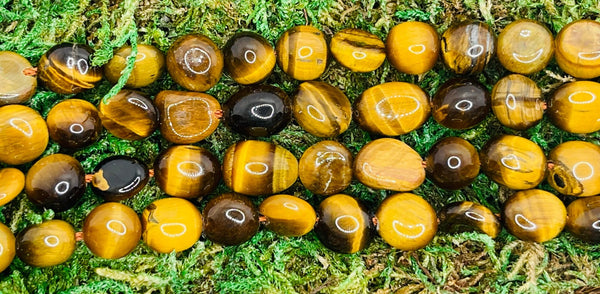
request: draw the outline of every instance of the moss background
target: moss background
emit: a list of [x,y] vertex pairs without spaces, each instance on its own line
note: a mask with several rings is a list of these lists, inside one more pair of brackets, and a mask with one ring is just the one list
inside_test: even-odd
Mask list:
[[[412,253],[394,250],[377,237],[368,248],[357,254],[337,254],[323,247],[312,232],[302,238],[285,238],[262,229],[252,240],[240,246],[222,247],[204,239],[182,253],[157,254],[142,243],[127,257],[114,261],[97,258],[80,242],[73,257],[64,264],[43,269],[29,267],[17,258],[0,276],[0,293],[188,293],[209,292],[232,293],[383,293],[458,292],[531,293],[590,292],[600,285],[600,246],[582,243],[567,233],[543,244],[519,241],[505,231],[495,240],[478,233],[440,234],[425,248]],[[293,26],[308,23],[320,29],[329,37],[343,28],[356,27],[372,32],[383,39],[395,24],[409,20],[418,20],[433,23],[440,34],[454,22],[465,19],[476,19],[486,22],[497,34],[513,20],[525,18],[542,21],[555,35],[566,23],[583,18],[599,20],[600,4],[597,0],[521,0],[509,1],[487,0],[380,1],[288,0],[271,1],[187,0],[60,0],[0,0],[0,50],[17,51],[36,65],[41,55],[53,45],[63,42],[87,43],[96,50],[93,61],[95,65],[105,64],[112,56],[113,50],[125,44],[150,43],[165,52],[177,37],[190,33],[204,33],[222,47],[235,32],[246,30],[258,32],[274,43],[283,32]],[[445,136],[460,136],[480,148],[494,134],[505,133],[521,135],[537,143],[547,152],[559,143],[570,140],[583,140],[599,144],[600,134],[577,136],[558,130],[545,117],[539,125],[523,133],[502,127],[491,114],[482,124],[468,131],[454,131],[443,128],[430,118],[422,128],[400,138],[424,156],[434,142]],[[332,61],[321,79],[342,89],[353,102],[366,88],[388,81],[404,81],[416,83],[431,95],[453,75],[440,61],[433,70],[418,77],[400,74],[386,62],[375,72],[363,74],[353,73]],[[88,189],[83,201],[75,208],[60,214],[34,207],[23,194],[0,210],[0,220],[17,233],[31,224],[50,219],[63,219],[79,230],[87,213],[103,201]],[[89,174],[100,160],[115,154],[135,156],[149,165],[168,144],[157,132],[145,140],[131,142],[119,139],[104,131],[98,143],[73,153]],[[427,180],[415,193],[424,197],[437,209],[450,202],[460,200],[476,201],[499,213],[503,199],[514,192],[500,187],[481,174],[472,185],[459,191],[443,191]],[[320,140],[293,123],[278,135],[261,139],[276,142],[300,158],[304,150]],[[200,144],[222,159],[225,148],[244,137],[231,132],[221,125],[215,133]],[[571,78],[561,71],[553,60],[546,70],[532,76],[546,95]],[[373,212],[390,191],[374,191],[354,181],[345,192],[362,199]],[[72,96],[55,94],[40,86],[29,105],[45,116],[53,105]],[[367,142],[376,138],[361,130],[353,123],[348,131],[336,138],[355,153]],[[165,196],[152,181],[140,194],[124,202],[139,213],[152,201]],[[223,102],[240,88],[225,73],[220,82],[207,92]],[[95,103],[121,89],[104,80],[99,86],[76,97]],[[477,78],[489,88],[508,72],[495,59]],[[291,95],[299,83],[276,69],[266,83],[278,86]],[[142,90],[152,97],[162,89],[181,89],[165,73],[158,82]],[[321,199],[303,188],[298,181],[287,193],[297,195],[317,206]],[[51,141],[44,155],[65,151]],[[223,183],[211,197],[227,190]],[[542,189],[553,190],[543,182]],[[207,200],[197,202],[201,209]],[[19,167],[25,172],[29,164]]]

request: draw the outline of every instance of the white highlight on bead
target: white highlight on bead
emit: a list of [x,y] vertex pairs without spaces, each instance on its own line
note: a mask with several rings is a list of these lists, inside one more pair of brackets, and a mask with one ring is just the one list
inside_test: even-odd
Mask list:
[[124,193],[128,192],[132,190],[141,182],[141,179],[138,175],[133,181],[126,186],[119,189],[118,188],[118,192],[123,193]]
[[[195,103],[203,103],[206,109],[210,109],[209,103],[203,99],[197,98],[193,98],[185,101],[181,101],[176,103],[169,104],[167,107],[166,112],[167,117],[166,121],[167,121],[169,127],[173,133],[180,137],[187,138],[191,138],[197,136],[206,132],[213,125],[214,121],[212,115],[208,115],[208,123],[206,127],[202,129],[200,129],[193,133],[188,135],[180,133],[175,127],[171,116],[171,108],[175,107],[181,104],[190,102],[191,99]],[[186,130],[188,129],[183,129]]]
[[[165,223],[160,226],[160,229],[164,236],[175,238],[173,237],[179,237],[185,234],[187,230],[187,228],[185,224],[179,223]],[[181,228],[181,232],[173,234],[165,232],[166,228],[170,228],[168,227],[179,227]]]
[[[238,224],[242,224],[245,222],[246,218],[244,212],[239,209],[234,208],[230,208],[232,209],[228,209],[225,213],[225,216],[230,220]],[[237,217],[234,215],[231,214],[233,213],[237,213],[242,218]]]
[[395,184],[397,182],[396,180],[392,178],[388,178],[381,176],[377,173],[376,173],[372,170],[372,166],[367,162],[364,162],[362,166],[363,173],[364,173],[368,176],[376,178],[379,181],[386,182],[391,184]]
[[484,48],[482,45],[478,44],[472,46],[467,50],[466,54],[470,57],[472,58],[476,58],[478,57],[484,52]]
[[426,49],[426,46],[422,44],[414,44],[409,46],[408,49],[411,53],[416,54],[418,55],[423,53]]
[[74,123],[76,124],[72,124],[69,128],[70,132],[74,134],[79,134],[83,133],[84,129],[84,127],[80,124]]
[[543,53],[545,49],[541,48],[534,53],[530,55],[523,55],[515,53],[512,53],[513,58],[522,63],[529,64],[527,63],[531,63],[539,59]]
[[[447,164],[449,168],[453,169],[457,169],[461,164],[462,163],[460,158],[456,156],[450,156],[447,160]],[[452,161],[456,162],[453,165]]]
[[513,154],[509,154],[501,158],[501,163],[503,166],[512,170],[520,170],[521,166],[520,167],[520,162],[516,155]]
[[[392,221],[392,226],[395,232],[399,235],[406,238],[413,239],[417,238],[421,236],[425,233],[425,227],[423,224],[409,225],[404,224],[397,220]],[[410,230],[415,230],[413,229],[418,228],[420,229],[419,233],[415,234],[406,234],[401,232],[400,230],[406,228]],[[398,226],[402,229],[398,229],[397,227]]]
[[0,193],[0,200],[4,199],[7,195],[6,193]]
[[[472,102],[468,100],[461,100],[455,104],[454,107],[459,110],[462,111],[466,111],[470,110],[473,106],[473,102]],[[466,106],[461,106],[464,104]]]
[[83,75],[85,75],[89,70],[89,65],[87,61],[88,60],[83,59],[79,59],[77,62],[77,67],[79,72]]
[[526,29],[524,29],[520,31],[520,35],[524,37],[529,37],[531,33],[531,31]]
[[[588,104],[593,102],[594,100],[595,102],[596,97],[595,93],[588,91],[576,91],[569,95],[568,98],[569,102],[573,103],[574,104]],[[580,101],[576,101],[573,99],[575,95],[579,95],[577,94],[585,94],[589,95],[590,98],[587,100]]]
[[515,96],[511,93],[509,93],[506,97],[505,103],[508,108],[512,110],[515,110],[516,108],[516,100]]
[[[302,59],[302,58],[306,58],[312,55],[313,53],[313,48],[309,46],[301,46],[297,51],[298,57]],[[302,51],[305,51],[308,50],[308,53],[302,53]]]
[[143,101],[139,99],[134,97],[131,97],[127,99],[128,102],[141,108],[145,110],[148,110],[149,108],[147,104]]
[[466,213],[465,211],[465,215],[470,218],[477,221],[481,221],[482,222],[486,220],[486,218],[480,214],[471,211],[467,211]]
[[66,193],[69,190],[70,186],[69,182],[65,181],[60,181],[62,182],[57,183],[54,189],[57,194],[62,195]]
[[325,120],[325,115],[313,105],[311,104],[312,105],[308,105],[306,109],[307,109],[307,113],[314,119],[320,122],[326,121]]
[[537,225],[529,220],[524,216],[521,214],[516,214],[514,218],[515,223],[520,227],[526,230],[533,230],[537,228]]
[[4,249],[5,248],[1,245],[3,244],[0,244],[0,256],[2,256]]
[[[106,224],[106,227],[109,231],[121,236],[125,235],[127,231],[127,229],[125,225],[122,221],[118,220],[114,220],[110,219]],[[115,224],[121,228],[116,229],[111,226],[113,224]]]
[[136,63],[141,61],[143,60],[147,57],[144,53],[138,52],[136,56],[136,60],[135,61]]
[[597,229],[595,230],[600,230],[600,220],[595,221],[592,225],[592,228]]
[[[421,106],[421,102],[415,97],[407,95],[393,95],[380,100],[375,106],[375,109],[378,115],[387,119],[392,120],[401,118],[407,116],[411,115],[417,112]],[[412,100],[416,103],[415,108],[405,113],[396,113],[392,111],[391,107],[387,108],[385,103],[389,100],[396,99],[403,99],[406,98]],[[391,102],[388,104],[393,105]]]
[[[261,162],[250,162],[245,164],[244,169],[249,173],[253,175],[262,175],[266,174],[269,170],[269,166],[265,163]],[[258,167],[261,169],[257,169],[253,167]]]
[[[338,230],[344,233],[350,234],[356,232],[360,228],[360,224],[357,218],[353,216],[349,215],[344,215],[337,217],[335,220],[335,224]],[[354,224],[354,226],[348,229],[344,228],[343,229],[339,222],[345,219],[350,219]]]
[[296,204],[288,202],[284,202],[283,205],[285,207],[292,210],[298,211],[299,209],[299,208]]
[[600,58],[600,50],[598,51],[584,52],[580,52],[578,53],[578,57],[585,60],[595,60]]
[[[184,59],[184,63],[187,69],[193,73],[198,74],[206,74],[210,69],[212,65],[212,61],[208,52],[203,49],[199,48],[193,48],[185,52]],[[205,68],[199,71],[194,69],[191,64],[198,63],[202,63],[204,58],[208,59],[208,64]],[[200,56],[193,56],[198,54]]]
[[51,236],[46,236],[43,240],[45,244],[49,247],[55,247],[59,245],[60,244],[60,240],[57,236],[53,235],[49,235]]
[[[572,171],[573,175],[576,179],[580,181],[584,181],[590,179],[594,174],[594,169],[592,165],[588,162],[579,162],[574,165],[573,164]],[[580,166],[582,166],[582,165],[586,166],[590,169],[589,174],[585,176],[581,176],[577,171]]]
[[354,51],[353,50],[352,55],[356,60],[361,60],[367,57],[367,54],[363,52],[358,51]]
[[[23,119],[19,118],[13,118],[9,120],[9,124],[14,128],[16,129],[25,135],[25,136],[30,137],[33,135],[33,131],[32,127],[28,122]],[[21,125],[25,126],[24,127],[23,129],[20,125]]]
[[[262,104],[261,104],[253,106],[250,111],[252,115],[260,119],[266,120],[272,118],[275,114],[275,108],[273,105],[266,103]],[[269,112],[269,114],[265,115],[263,115],[259,113],[262,108],[267,108]]]
[[192,161],[182,161],[177,165],[177,169],[179,173],[187,177],[192,178],[196,178],[204,174],[204,172],[203,168],[199,163]]
[[256,62],[256,53],[252,50],[246,50],[244,54],[244,58],[247,63],[252,64]]

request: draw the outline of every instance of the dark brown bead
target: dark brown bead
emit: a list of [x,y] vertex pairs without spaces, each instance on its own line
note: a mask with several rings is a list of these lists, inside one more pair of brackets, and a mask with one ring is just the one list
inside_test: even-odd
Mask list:
[[475,21],[471,21],[458,24],[451,27],[443,33],[441,41],[441,48],[443,60],[446,65],[457,74],[466,75],[481,73],[494,54],[495,50],[495,37],[487,25],[481,22]]
[[[160,77],[165,67],[165,58],[163,53],[158,49],[152,45],[138,44],[137,49],[138,52],[134,64],[133,68],[125,85],[127,88],[140,88],[150,85]],[[127,59],[131,54],[132,46],[124,46],[115,52],[112,59],[104,66],[104,73],[107,79],[113,83],[117,83],[127,65]]]
[[566,229],[572,234],[578,238],[587,242],[598,244],[600,241],[600,196],[593,196],[591,197],[581,198],[574,201],[567,207],[567,217]]
[[52,91],[61,94],[75,94],[94,87],[102,78],[102,73],[100,68],[91,65],[90,55],[93,53],[90,47],[80,44],[65,43],[54,46],[50,49],[40,58],[38,66],[38,76],[45,86]]
[[302,81],[313,80],[319,78],[326,68],[327,64],[328,52],[327,43],[322,32],[314,27],[310,26],[296,26],[286,31],[278,40],[276,46],[277,57],[278,63],[282,70],[293,78]]
[[534,81],[529,78],[522,75],[513,74],[505,77],[497,82],[492,91],[491,98],[492,110],[496,117],[503,125],[516,130],[524,130],[537,124],[542,118],[544,111],[544,102],[542,99],[542,94],[540,89]]
[[274,68],[276,61],[276,55],[273,46],[263,37],[253,32],[240,32],[231,37],[226,44],[223,51],[225,67],[233,79],[239,84],[246,85],[258,83],[263,81],[270,75]]
[[453,233],[455,232],[472,231],[472,230],[487,234],[492,238],[496,238],[501,230],[501,224],[497,217],[485,206],[468,201],[464,201],[460,202],[455,202],[446,206],[437,214],[440,221],[439,228],[440,230]]
[[111,156],[101,161],[95,168],[92,178],[92,191],[103,198],[108,201],[121,201],[133,197],[141,191],[149,181],[149,172],[147,167],[141,162],[134,158],[126,156]]
[[270,230],[280,235],[287,236],[301,236],[306,234],[312,230],[315,224],[317,218],[316,213],[310,204],[304,200],[294,196],[288,195],[280,194],[271,196],[262,201],[259,207],[260,213],[266,217],[265,227]]
[[370,72],[376,70],[384,61],[386,56],[385,51],[385,46],[382,40],[375,35],[361,29],[349,28],[337,32],[331,39],[331,52],[334,58],[343,66],[355,72]]
[[46,121],[47,121],[50,137],[61,146],[65,148],[83,148],[97,141],[102,130],[102,123],[98,111],[94,105],[84,100],[76,99],[68,99],[59,103],[52,108],[48,114]]
[[455,129],[468,129],[475,126],[485,119],[490,110],[490,98],[486,88],[475,80],[464,78],[453,79],[443,84],[432,99],[431,104],[432,114],[435,120],[442,125],[448,128]]
[[352,154],[346,147],[339,143],[334,141],[321,141],[308,148],[302,156],[299,162],[299,176],[302,183],[307,189],[316,194],[323,195],[330,195],[338,193],[342,191],[349,186],[352,179]]
[[47,267],[57,265],[63,263],[69,259],[73,253],[76,245],[74,228],[68,223],[61,220],[50,220],[37,225],[33,225],[28,227],[19,233],[16,238],[16,254],[22,261],[29,265],[37,267]]
[[210,240],[217,243],[228,246],[238,245],[247,241],[255,235],[259,228],[259,216],[258,211],[254,205],[247,197],[233,193],[226,193],[210,200],[204,209],[203,216],[205,221],[204,230],[205,236]]
[[28,60],[16,53],[7,51],[0,51],[0,105],[25,103],[34,95],[37,84],[37,80],[34,76],[25,74],[24,70],[33,68],[32,67]]
[[121,90],[118,94],[111,98],[106,103],[101,101],[98,107],[103,126],[112,134],[119,138],[129,140],[137,140],[145,138],[149,136],[155,131],[158,126],[158,114],[152,100],[145,97],[139,92],[128,90]]
[[479,174],[480,164],[478,153],[474,146],[467,141],[457,137],[448,137],[440,140],[430,149],[429,154],[426,159],[426,168],[427,176],[438,186],[444,189],[449,189],[453,190],[460,189],[469,185]]

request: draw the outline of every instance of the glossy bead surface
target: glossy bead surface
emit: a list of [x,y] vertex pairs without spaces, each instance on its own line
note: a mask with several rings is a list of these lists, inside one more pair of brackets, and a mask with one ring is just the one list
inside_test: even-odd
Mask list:
[[420,127],[428,119],[430,112],[427,94],[419,87],[413,84],[402,82],[388,82],[370,88],[363,92],[355,104],[355,117],[360,127],[370,132],[388,136],[396,136],[408,133]]
[[409,74],[422,74],[433,68],[438,59],[440,48],[440,44],[439,37],[435,29],[430,25],[426,23],[414,21],[409,21],[394,26],[390,31],[386,41],[387,58],[394,67],[401,72]]
[[43,153],[47,146],[49,137],[47,125],[45,121],[38,112],[28,107],[20,105],[7,105],[0,108],[0,139],[0,162],[12,165],[18,165],[32,161],[38,157]]
[[191,145],[181,145],[177,146],[171,146],[157,157],[154,164],[155,180],[160,189],[169,195],[177,197],[190,198],[196,198],[204,196],[213,191],[217,186],[221,178],[221,168],[218,159],[206,149]]
[[20,170],[13,168],[2,168],[0,171],[0,207],[7,204],[19,195],[22,191],[25,185],[25,175]]
[[[133,68],[125,85],[125,87],[132,88],[138,88],[145,87],[151,84],[159,78],[164,70],[165,64],[165,58],[163,53],[153,45],[139,44],[137,46],[137,53]],[[124,46],[115,52],[112,59],[104,66],[104,73],[107,79],[112,83],[117,83],[127,65],[127,59],[131,54],[132,49],[131,46]]]
[[98,108],[103,126],[112,134],[119,138],[129,140],[138,140],[149,136],[155,131],[158,126],[158,114],[152,101],[144,96],[139,92],[128,90],[121,90],[118,94],[110,98],[106,103],[101,101]]
[[347,130],[352,118],[352,111],[350,102],[346,95],[339,89],[324,82],[318,81],[311,81],[300,84],[298,90],[293,99],[293,115],[295,119],[302,128],[308,132],[318,137],[334,137],[339,135]]
[[553,56],[554,50],[554,40],[552,34],[545,25],[533,20],[527,20],[523,19],[512,22],[504,28],[498,37],[497,55],[501,64],[509,71],[526,75],[534,73],[544,69]]
[[76,99],[68,99],[59,103],[52,108],[48,114],[46,121],[47,121],[50,137],[62,147],[67,148],[83,148],[97,141],[102,130],[102,123],[98,111],[94,105],[84,100]]
[[568,217],[566,225],[566,229],[575,236],[580,239],[590,243],[596,243],[600,242],[600,196],[593,196],[591,197],[581,198],[574,201],[567,206],[567,215]]
[[460,202],[455,202],[447,205],[437,214],[440,222],[439,227],[440,230],[450,232],[450,233],[468,231],[477,231],[486,234],[492,238],[496,238],[501,230],[501,224],[497,217],[486,207],[482,205],[468,201],[464,201]]
[[134,158],[127,156],[121,156],[117,155],[106,158],[96,165],[92,178],[92,191],[103,198],[108,201],[118,201],[127,199],[133,197],[141,191],[149,181],[149,171],[145,164]]
[[230,38],[223,49],[225,67],[233,79],[238,83],[244,85],[254,84],[264,81],[272,72],[275,66],[276,60],[275,50],[268,40],[260,35],[253,32],[239,32]]
[[279,39],[276,45],[277,59],[278,63],[282,70],[293,78],[301,81],[318,79],[325,70],[327,65],[328,51],[327,44],[323,33],[314,27],[310,26],[296,26],[286,31]]
[[221,107],[218,101],[212,96],[203,93],[176,91],[165,90],[158,93],[154,101],[160,115],[160,127],[161,135],[169,141],[178,144],[190,144],[198,142],[205,139],[215,131],[220,123],[221,111]]
[[600,23],[593,20],[577,20],[563,27],[556,37],[556,46],[555,59],[562,70],[576,78],[585,79],[591,79],[600,76]]
[[140,220],[134,210],[125,205],[118,203],[105,203],[93,209],[86,217],[82,229],[85,243],[91,252],[97,256],[108,259],[117,259],[125,256],[135,249],[140,240],[142,232],[142,228]]
[[498,81],[492,90],[491,101],[492,111],[501,124],[507,127],[518,130],[525,130],[537,124],[542,118],[544,111],[544,103],[540,89],[534,81],[529,78],[522,75],[513,74],[505,77]]
[[382,64],[386,57],[384,44],[379,37],[366,31],[359,29],[350,28],[339,31],[332,37],[330,47],[333,57],[343,66],[355,72],[370,72],[377,69]]
[[438,186],[444,189],[457,190],[467,186],[479,175],[480,163],[478,153],[474,146],[464,139],[456,137],[447,137],[440,140],[433,146],[432,146],[426,159],[426,168],[427,176]]
[[477,74],[482,72],[487,64],[495,53],[495,38],[491,30],[486,24],[476,21],[471,21],[457,24],[451,27],[444,32],[442,36],[441,43],[442,58],[446,66],[458,74],[465,75]]
[[271,143],[261,141],[249,140],[235,143],[227,149],[223,162],[223,176],[226,185],[235,192],[243,194],[256,196],[259,195],[276,194],[290,187],[296,180],[298,176],[298,162],[294,156],[289,151],[282,147]]
[[8,51],[0,51],[0,105],[25,103],[34,95],[37,85],[37,80],[35,76],[24,74],[24,70],[32,68],[32,66],[28,60],[22,56],[16,53]]
[[207,204],[203,211],[203,216],[205,220],[204,233],[207,238],[212,241],[227,246],[239,245],[247,241],[257,233],[260,224],[258,211],[252,202],[247,197],[233,193],[226,193],[210,200]]
[[301,236],[306,234],[312,230],[316,221],[316,212],[309,203],[304,200],[294,196],[288,195],[280,194],[271,196],[262,201],[259,207],[259,212],[267,218],[264,224],[266,228],[282,236]]
[[437,122],[446,127],[452,129],[468,129],[475,126],[485,119],[490,110],[490,97],[485,87],[475,80],[463,78],[459,78],[450,80],[442,85],[431,100],[431,104],[432,116]]
[[504,204],[504,208],[502,214],[503,221],[508,231],[519,239],[527,241],[533,241],[541,243],[552,239],[558,235],[564,227],[566,222],[566,209],[561,200],[551,193],[541,190],[533,189],[531,190],[519,191],[509,198]]
[[12,262],[14,258],[16,253],[15,244],[15,238],[12,232],[8,227],[1,223],[0,224],[0,273],[9,267]]
[[600,110],[600,93],[600,83],[589,81],[576,81],[564,84],[553,93],[549,104],[548,113],[549,117],[554,124],[561,129],[573,133],[583,134],[595,132],[600,130]]
[[38,65],[38,76],[47,89],[60,94],[75,94],[94,87],[102,78],[102,74],[101,69],[91,65],[90,56],[93,50],[86,45],[67,43],[63,43],[50,48],[40,59]]
[[19,233],[16,238],[16,254],[22,261],[29,265],[37,267],[49,267],[63,263],[69,259],[75,250],[75,232],[72,226],[67,222],[60,220],[50,220],[37,225],[33,225],[28,227]]
[[223,55],[215,43],[206,36],[197,34],[192,34],[181,37],[174,42],[167,53],[167,69],[174,81],[183,87],[191,91],[202,92],[208,90],[218,82],[221,76],[224,64],[223,59]]
[[592,143],[580,141],[569,141],[561,144],[552,149],[549,154],[549,160],[554,165],[549,171],[547,180],[552,187],[562,194],[577,196],[591,196],[600,194],[600,179],[596,173],[600,168],[600,147]]
[[141,219],[142,225],[142,239],[152,249],[160,253],[169,253],[172,251],[180,252],[190,248],[198,241],[202,232],[203,221],[199,210],[190,202],[184,199],[178,198],[163,198],[153,202],[143,211]]
[[339,143],[334,141],[322,141],[313,145],[306,150],[299,161],[299,176],[302,183],[307,189],[316,194],[323,195],[332,195],[340,192],[350,185],[352,178],[352,164],[353,158],[352,154],[346,147]]

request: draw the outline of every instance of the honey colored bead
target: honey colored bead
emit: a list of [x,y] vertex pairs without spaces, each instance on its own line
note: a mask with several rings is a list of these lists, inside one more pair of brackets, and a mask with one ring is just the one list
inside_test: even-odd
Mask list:
[[323,34],[321,31],[311,26],[296,26],[286,31],[279,39],[276,45],[277,61],[282,70],[296,80],[304,81],[318,79],[326,69],[328,53],[327,44]]
[[143,211],[141,220],[142,224],[142,237],[144,242],[152,249],[160,253],[169,253],[173,251],[180,252],[190,248],[198,241],[202,232],[202,227],[203,223],[201,214],[195,206],[187,200],[179,198],[164,198],[153,202]]
[[427,94],[419,87],[413,84],[402,82],[388,82],[367,89],[359,98],[355,105],[355,117],[360,126],[364,129],[370,132],[388,136],[396,136],[408,133],[420,127],[428,119],[430,112]]
[[442,36],[441,43],[442,58],[446,66],[458,74],[465,75],[477,74],[482,72],[487,64],[495,53],[495,38],[491,30],[486,24],[476,21],[471,21],[458,24],[451,27],[444,32]]
[[38,77],[45,87],[54,92],[61,94],[75,94],[94,87],[102,78],[102,73],[100,68],[91,65],[90,55],[94,52],[86,45],[81,44],[63,43],[55,46],[48,50],[40,59],[38,65]]
[[207,94],[201,93],[164,90],[158,93],[155,99],[155,103],[160,115],[160,129],[162,136],[172,143],[179,144],[191,144],[203,140],[212,134],[218,127],[222,115],[220,103],[213,97]]
[[351,28],[342,30],[336,33],[331,40],[331,52],[334,58],[343,66],[355,72],[370,72],[375,70],[381,66],[386,57],[384,44],[379,37],[366,31],[358,29]]
[[332,195],[340,192],[350,185],[352,178],[352,153],[340,143],[333,141],[322,141],[313,145],[306,150],[299,161],[299,176],[302,183],[307,189],[316,194],[323,195]]
[[43,118],[34,110],[28,107],[19,105],[7,105],[0,108],[0,139],[0,162],[11,165],[18,165],[32,161],[41,155],[47,147],[49,137],[47,125]]
[[223,51],[225,67],[233,79],[238,83],[244,85],[254,84],[264,81],[272,72],[275,66],[276,60],[275,50],[268,40],[258,34],[251,32],[241,32],[236,34],[228,40]]
[[555,57],[558,64],[562,70],[576,78],[585,79],[591,79],[600,76],[600,23],[593,20],[579,20],[571,23],[562,28],[556,38],[556,48]]
[[562,194],[577,196],[582,197],[600,194],[600,179],[595,171],[600,171],[600,147],[592,143],[580,141],[569,141],[559,145],[550,151],[549,160],[553,166],[549,171],[547,180],[552,187]]
[[498,37],[497,55],[501,64],[509,71],[526,75],[534,73],[544,69],[552,57],[554,52],[554,40],[552,34],[545,25],[533,20],[518,20],[511,23],[505,28],[502,31]]
[[206,195],[213,191],[217,186],[221,177],[221,169],[218,159],[206,149],[191,145],[181,145],[177,146],[171,146],[157,157],[154,164],[155,180],[160,189],[169,195],[177,197],[190,198],[198,198]]
[[395,139],[387,138],[382,138],[370,142],[359,151],[354,162],[354,175],[360,182],[374,189],[382,189],[396,191],[410,191],[415,189],[420,186],[425,179],[425,170],[423,167],[423,160],[417,152],[403,142]]
[[206,36],[197,34],[192,34],[181,37],[174,42],[167,53],[167,69],[174,81],[183,87],[191,91],[202,92],[208,90],[218,82],[221,76],[224,64],[223,59],[223,55],[215,43]]
[[491,101],[492,111],[501,124],[507,127],[518,130],[525,130],[537,124],[542,118],[545,106],[540,89],[534,81],[522,75],[513,74],[505,77],[498,81],[492,90]]
[[205,221],[204,231],[207,239],[220,244],[228,246],[238,245],[247,241],[257,233],[260,224],[257,209],[247,197],[232,193],[226,193],[210,200],[204,209],[203,214]]
[[564,228],[566,221],[566,209],[561,200],[551,193],[541,190],[533,189],[531,190],[519,191],[509,198],[504,204],[504,209],[502,213],[502,218],[508,231],[519,239],[527,241],[533,241],[541,243],[552,239],[557,236]]
[[64,263],[71,257],[75,249],[75,232],[72,226],[67,222],[60,220],[50,220],[37,225],[33,225],[28,227],[17,235],[16,240],[16,254],[22,261],[29,265],[37,267],[48,267]]
[[256,196],[259,195],[276,194],[290,187],[296,180],[298,176],[298,162],[294,156],[289,151],[282,147],[274,144],[262,141],[249,140],[236,143],[229,147],[225,154],[223,164],[223,176],[226,185],[235,192],[243,194]]
[[[165,64],[165,58],[163,53],[153,45],[139,44],[137,46],[137,53],[133,68],[126,82],[125,87],[132,88],[139,88],[148,86],[157,80],[161,75],[164,70]],[[131,54],[132,49],[131,46],[124,46],[115,52],[112,59],[104,66],[104,73],[107,79],[112,83],[117,83],[127,65],[127,59]]]
[[339,135],[347,130],[352,118],[352,111],[350,102],[345,94],[339,89],[324,82],[316,81],[311,81],[300,84],[298,90],[293,99],[293,114],[295,119],[302,128],[308,132],[318,137],[334,137]]
[[436,233],[437,229],[437,217],[435,211],[428,202],[419,196],[409,193],[399,193],[387,197],[381,204],[376,213],[378,223],[377,228],[379,234],[386,242],[395,248],[406,251],[413,251],[424,247],[432,240]]
[[486,88],[475,80],[464,78],[453,79],[443,84],[431,100],[432,115],[435,120],[442,125],[448,128],[461,130],[471,128],[475,126],[485,119],[490,110],[490,98]]
[[312,230],[316,221],[316,213],[310,204],[302,199],[289,195],[279,194],[267,198],[259,205],[259,212],[267,218],[266,222],[264,223],[266,228],[282,236],[301,236],[306,234]]
[[433,68],[437,61],[440,49],[440,44],[439,37],[435,29],[430,25],[426,23],[413,21],[409,21],[394,26],[390,31],[386,41],[387,56],[389,61],[395,68],[401,72],[409,74],[422,74]]
[[148,169],[143,163],[136,159],[131,157],[118,155],[105,158],[95,167],[91,182],[92,184],[92,191],[103,198],[108,201],[121,201],[133,197],[141,191],[149,181],[149,173]]
[[86,217],[83,226],[83,232],[85,244],[89,248],[91,252],[97,256],[108,259],[117,259],[125,256],[135,249],[140,240],[142,231],[142,226],[138,216],[132,209],[125,205],[118,203],[105,203],[93,209]]
[[319,217],[314,229],[317,236],[323,245],[331,250],[342,253],[355,253],[367,247],[372,240],[373,236],[373,226],[369,215],[363,206],[353,197],[343,194],[337,194],[327,198],[321,202],[317,210]]
[[0,222],[0,273],[7,269],[12,262],[14,258],[16,252],[15,245],[15,238],[11,230],[6,226]]
[[145,138],[149,136],[155,131],[158,126],[158,115],[156,109],[151,100],[145,97],[139,92],[128,90],[121,90],[118,94],[111,98],[106,103],[101,101],[98,108],[100,113],[101,120],[103,125],[110,133],[119,138],[129,140],[137,140]]
[[479,157],[477,151],[474,146],[467,141],[457,137],[447,137],[440,140],[430,149],[429,154],[426,159],[426,168],[427,176],[438,186],[444,189],[456,190],[466,187],[476,178],[479,173],[480,165]]
[[59,103],[52,108],[48,114],[46,121],[47,121],[50,137],[62,147],[67,148],[82,148],[92,144],[99,138],[102,127],[102,123],[98,111],[94,105],[84,100],[76,99],[68,99]]
[[587,242],[596,243],[600,242],[600,196],[593,196],[591,197],[581,198],[574,201],[567,207],[567,217],[566,229],[572,234],[578,238]]
[[0,51],[0,105],[25,103],[34,95],[37,85],[37,80],[35,76],[25,74],[24,70],[33,68],[32,67],[28,60],[16,53],[7,51]]
[[501,224],[497,217],[485,206],[468,201],[463,201],[461,202],[454,202],[442,208],[438,215],[440,221],[439,228],[440,230],[449,232],[476,231],[486,234],[492,238],[496,238],[501,230]]
[[20,170],[13,168],[2,168],[0,171],[0,207],[7,204],[19,195],[23,189],[25,184],[25,175]]
[[600,93],[600,83],[589,81],[575,81],[563,85],[554,92],[550,101],[548,112],[549,117],[554,124],[561,129],[573,133],[583,134],[595,132],[600,130],[600,110]]

